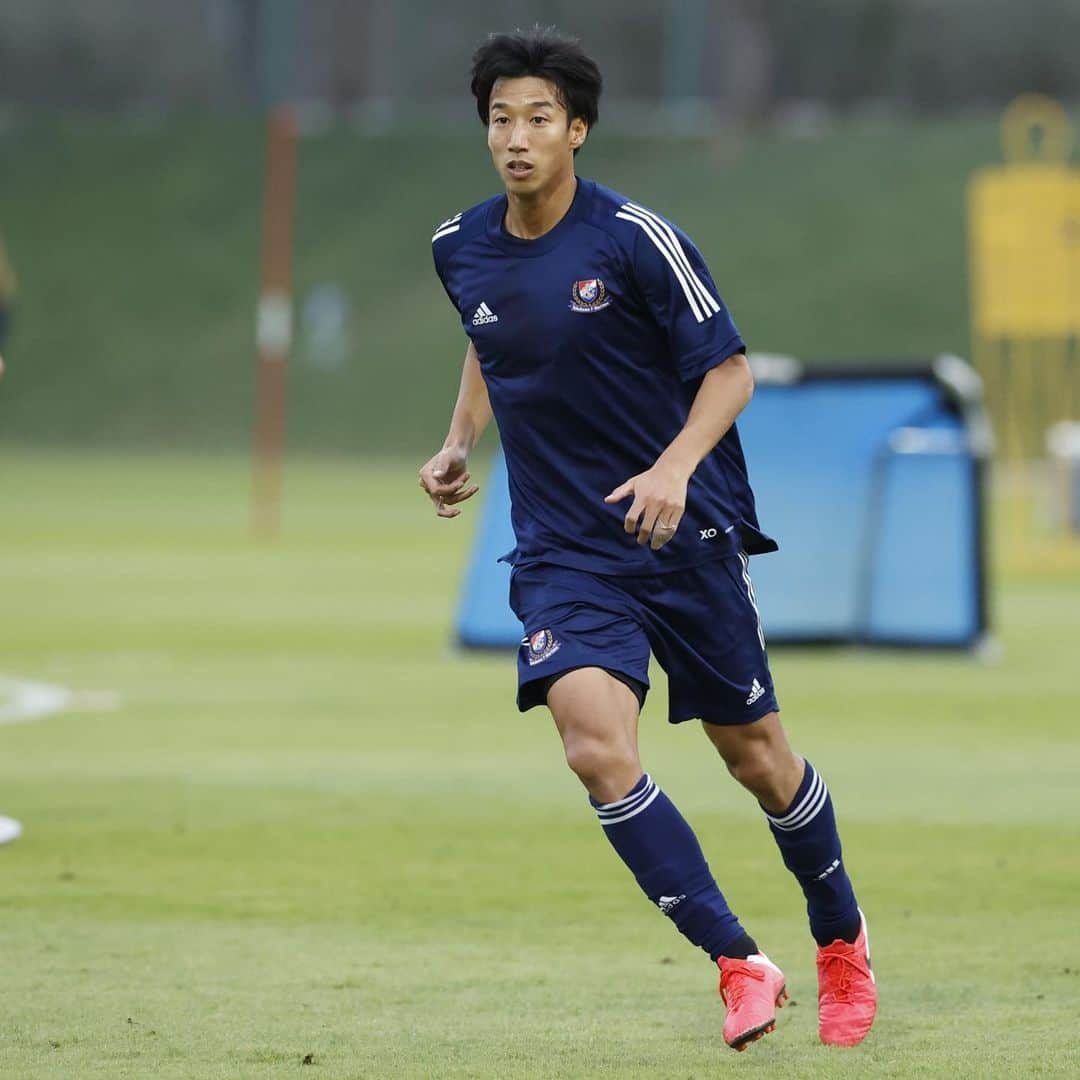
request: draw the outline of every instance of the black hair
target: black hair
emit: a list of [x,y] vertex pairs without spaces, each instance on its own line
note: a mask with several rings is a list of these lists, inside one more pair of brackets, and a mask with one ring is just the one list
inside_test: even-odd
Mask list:
[[537,26],[529,30],[490,35],[477,49],[473,56],[471,86],[480,119],[486,126],[489,121],[489,104],[493,87],[499,79],[534,76],[550,82],[555,86],[560,104],[567,110],[568,122],[580,117],[590,130],[598,122],[598,103],[602,88],[602,77],[594,60],[585,53],[578,40],[561,33],[554,28]]

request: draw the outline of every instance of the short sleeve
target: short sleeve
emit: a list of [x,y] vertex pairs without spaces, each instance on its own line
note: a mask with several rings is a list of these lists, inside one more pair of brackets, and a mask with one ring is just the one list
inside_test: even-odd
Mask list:
[[643,298],[653,317],[666,334],[672,357],[681,378],[686,381],[697,378],[735,353],[745,351],[745,345],[717,289],[698,249],[682,231],[650,211],[628,202],[617,213],[617,217],[634,225],[632,253],[633,273]]
[[450,301],[456,310],[458,308],[458,304],[455,296],[452,290],[444,269],[437,246],[433,244],[433,255],[436,273]]
[[460,309],[454,290],[447,264],[450,253],[455,245],[445,239],[459,232],[462,213],[440,224],[435,231],[432,238],[432,252],[436,273],[447,295],[455,309]]

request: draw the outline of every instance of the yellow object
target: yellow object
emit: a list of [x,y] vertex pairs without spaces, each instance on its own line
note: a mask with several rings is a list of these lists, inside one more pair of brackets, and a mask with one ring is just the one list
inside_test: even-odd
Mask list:
[[999,547],[1013,564],[1041,570],[1080,568],[1078,534],[1060,527],[1064,514],[1060,482],[1055,488],[1046,465],[1047,433],[1056,426],[1080,419],[1080,171],[1070,164],[1074,130],[1062,105],[1049,98],[1031,93],[1017,98],[1004,112],[1000,126],[1005,164],[977,170],[968,187],[970,283],[973,357],[984,381],[986,403],[1000,454],[996,474],[1004,531]]
[[1002,119],[1002,136],[1007,165],[980,169],[971,180],[969,199],[972,317],[975,333],[985,338],[1060,338],[1080,334],[1080,172],[1068,164],[1073,132],[1064,110],[1054,100],[1036,95],[1025,95],[1011,104]]
[[1005,165],[981,168],[973,175],[968,192],[971,311],[974,355],[985,382],[988,409],[1007,458],[1017,462],[1043,457],[1047,427],[1057,420],[1075,419],[1080,403],[1080,171],[1069,164],[1074,132],[1063,106],[1047,97],[1031,94],[1018,97],[1003,114],[1001,129]]

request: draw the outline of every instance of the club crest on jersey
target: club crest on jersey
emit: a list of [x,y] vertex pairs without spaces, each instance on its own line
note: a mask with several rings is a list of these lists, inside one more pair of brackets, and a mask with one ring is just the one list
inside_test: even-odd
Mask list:
[[576,281],[572,286],[570,309],[577,312],[591,312],[601,310],[610,305],[612,301],[602,280],[597,278]]
[[559,650],[561,644],[554,636],[550,629],[545,629],[534,632],[525,642],[528,647],[528,664],[533,666],[542,662]]

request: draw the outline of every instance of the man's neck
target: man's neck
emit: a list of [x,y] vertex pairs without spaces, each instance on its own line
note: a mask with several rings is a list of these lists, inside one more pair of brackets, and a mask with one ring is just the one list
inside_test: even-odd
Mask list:
[[508,193],[508,203],[505,220],[505,227],[510,234],[518,238],[530,240],[539,238],[556,226],[570,209],[576,193],[577,181],[576,175],[572,172],[552,190],[533,194],[526,198]]

